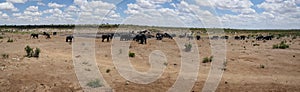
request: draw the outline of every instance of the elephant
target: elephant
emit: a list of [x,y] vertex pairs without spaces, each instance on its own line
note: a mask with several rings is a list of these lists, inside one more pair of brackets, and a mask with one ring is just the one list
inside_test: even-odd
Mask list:
[[38,39],[38,34],[33,33],[30,35],[30,38],[36,39],[34,38]]
[[159,33],[156,34],[156,39],[158,40],[162,40],[163,38],[163,34]]
[[132,39],[140,43],[141,44],[147,44],[147,36],[145,34],[141,34],[141,33],[137,35]]
[[103,35],[102,36],[102,41],[103,43],[106,38],[107,42],[109,42],[109,40],[113,38],[114,34],[105,34]]
[[49,33],[45,32],[43,32],[43,35],[46,36],[46,39],[50,39],[51,38]]
[[200,35],[196,35],[196,39],[199,40],[201,39],[201,36]]
[[66,37],[66,42],[72,42],[72,41],[74,37],[71,35],[70,35]]

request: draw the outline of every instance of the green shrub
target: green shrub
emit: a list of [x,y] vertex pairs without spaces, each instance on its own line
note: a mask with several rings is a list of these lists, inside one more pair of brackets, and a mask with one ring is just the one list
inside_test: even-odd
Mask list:
[[91,82],[87,83],[87,87],[88,86],[92,88],[95,88],[103,86],[103,83],[102,85],[99,79],[95,79],[97,80],[89,81]]
[[203,63],[205,63],[212,62],[213,56],[209,57],[205,57],[202,62]]
[[0,39],[3,39],[5,37],[1,36],[0,35]]
[[5,59],[9,58],[9,55],[7,54],[2,54],[2,58]]
[[135,57],[135,53],[129,52],[129,57]]
[[185,46],[185,51],[187,52],[191,51],[192,45],[190,43],[188,44],[183,45]]
[[25,48],[26,53],[26,57],[30,57],[28,58],[33,57],[34,57],[38,58],[41,51],[39,48],[36,48],[34,51],[32,47],[31,49],[31,47],[27,45]]
[[293,36],[292,39],[296,39],[297,37],[298,36]]
[[9,42],[13,42],[13,39],[10,39],[10,38],[6,41]]
[[273,45],[273,49],[284,49],[289,48],[289,45],[287,44],[283,41],[279,44],[277,44]]
[[34,52],[33,57],[39,57],[39,55],[41,51],[39,48],[36,48]]
[[33,49],[29,46],[27,45],[25,48],[27,58],[28,57],[32,57],[33,51]]

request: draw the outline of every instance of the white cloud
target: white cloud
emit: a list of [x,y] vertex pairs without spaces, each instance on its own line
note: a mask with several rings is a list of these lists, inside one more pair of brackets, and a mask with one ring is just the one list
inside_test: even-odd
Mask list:
[[7,2],[16,3],[24,3],[28,1],[29,0],[6,0]]
[[79,5],[83,5],[88,3],[88,1],[86,0],[74,0],[74,4]]
[[255,5],[249,0],[196,0],[196,4],[200,6],[206,6],[215,8],[223,10],[229,10],[233,12],[245,14],[253,14],[257,12],[253,9],[251,7]]
[[267,1],[262,3],[258,5],[256,5],[260,8],[266,9],[265,10],[266,12],[281,13],[288,13],[295,12],[299,12],[300,8],[296,5],[296,1],[294,0],[284,0],[286,1],[280,0],[267,0]]
[[26,8],[27,11],[38,11],[38,6],[28,6],[30,7]]
[[61,8],[67,6],[63,4],[52,3],[48,3],[48,6],[52,8]]
[[15,17],[19,17],[23,14],[19,13],[13,13],[12,15]]
[[79,12],[80,10],[78,7],[71,5],[65,9],[65,11],[70,12]]
[[295,0],[296,2],[296,4],[300,4],[300,0]]
[[47,13],[58,14],[62,14],[63,13],[62,10],[61,10],[57,8],[53,9],[44,10],[43,13]]
[[1,18],[8,19],[10,17],[5,13],[1,15]]
[[[127,4],[128,8],[124,12],[129,15],[131,15],[129,18],[125,19],[127,24],[137,24],[163,26],[182,26],[197,27],[204,26],[200,23],[202,22],[206,22],[212,24],[214,24],[209,22],[214,22],[216,25],[215,21],[209,21],[212,20],[216,20],[217,17],[213,17],[213,14],[209,11],[201,9],[200,6],[183,1],[182,1],[178,3],[174,3],[170,4],[176,9],[171,8],[167,8],[161,7],[163,3],[153,3],[151,0],[150,4],[148,3],[150,2],[143,2],[147,4],[142,4],[142,2],[138,2],[134,4]],[[146,7],[144,6],[148,4],[149,4],[148,6],[153,6],[151,7]],[[198,19],[202,19],[207,21],[201,21]]]
[[[89,1],[89,2],[85,0],[74,0],[75,5],[77,5],[78,6],[80,11],[79,22],[84,23],[98,23],[102,21],[104,18],[104,21],[111,20],[119,20],[120,15],[118,14],[120,13],[115,12],[115,5],[113,4],[101,1]],[[75,7],[69,7],[68,11],[69,10],[73,10],[70,8],[74,8],[75,10]]]
[[37,5],[44,6],[45,6],[47,5],[41,2],[37,2]]
[[10,2],[2,2],[4,3],[0,3],[0,9],[4,10],[17,11],[19,10]]

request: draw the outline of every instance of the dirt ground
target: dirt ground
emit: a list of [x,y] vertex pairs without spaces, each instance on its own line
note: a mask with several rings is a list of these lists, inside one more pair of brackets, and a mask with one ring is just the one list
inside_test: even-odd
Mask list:
[[[65,42],[65,33],[62,32],[50,39],[46,39],[42,36],[38,39],[29,39],[30,34],[12,33],[4,33],[4,38],[0,40],[0,52],[1,56],[0,61],[0,91],[5,92],[72,92],[70,91],[82,92],[83,90],[80,86],[75,73],[72,56],[72,44]],[[226,68],[220,83],[216,91],[219,92],[234,92],[238,91],[263,92],[300,92],[300,38],[295,39],[287,38],[274,39],[270,41],[257,41],[253,39],[241,40],[234,40],[232,36],[226,42],[227,47]],[[168,90],[174,83],[178,75],[181,64],[180,63],[180,52],[176,45],[175,41],[170,39],[163,39],[161,42],[154,39],[149,39],[147,45],[142,45],[132,41],[130,51],[135,53],[135,57],[130,59],[132,64],[136,70],[143,72],[147,71],[151,66],[148,61],[148,55],[154,50],[160,50],[164,52],[168,61],[165,71],[159,79],[149,84],[138,84],[125,80],[117,71],[112,61],[111,48],[112,42],[101,42],[101,39],[96,39],[96,53],[98,66],[107,83],[117,92],[139,92],[143,91],[148,92],[163,92]],[[210,63],[205,63],[199,62],[200,66],[198,78],[192,90],[193,91],[201,91],[203,87],[210,69]],[[201,62],[204,57],[211,56],[210,44],[208,38],[204,38],[197,41]],[[37,47],[41,49],[41,53],[39,58],[31,58],[23,57],[27,54],[24,49],[26,45],[33,47]],[[290,48],[284,49],[272,49],[273,44],[277,44],[284,40],[286,40]],[[14,42],[8,43],[7,41],[10,37]],[[9,55],[9,58],[3,58],[3,54]],[[253,46],[254,43],[261,44],[258,46]],[[107,69],[112,70],[107,74]],[[175,48],[168,48],[173,46]]]

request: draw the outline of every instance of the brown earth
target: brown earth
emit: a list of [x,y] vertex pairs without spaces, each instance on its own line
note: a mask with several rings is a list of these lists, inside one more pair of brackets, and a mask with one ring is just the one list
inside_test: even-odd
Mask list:
[[[38,39],[30,39],[29,34],[9,33],[5,33],[4,39],[0,39],[0,55],[9,54],[8,58],[1,57],[0,62],[0,92],[30,92],[34,91],[39,92],[58,92],[83,91],[77,79],[73,65],[72,52],[72,45],[66,42],[65,39],[64,33],[59,33],[60,35],[54,36],[50,39],[46,39],[42,36]],[[227,92],[243,91],[260,92],[272,91],[279,92],[300,92],[300,39],[283,38],[265,42],[252,39],[242,40],[235,40],[231,38],[227,42],[227,64],[221,81],[216,91]],[[112,61],[111,48],[112,43],[107,42],[103,42],[99,39],[96,39],[96,53],[98,66],[107,83],[117,92],[139,92],[143,91],[148,92],[163,92],[168,90],[174,83],[178,75],[180,67],[180,57],[179,51],[174,40],[166,39],[159,41],[152,39],[148,40],[148,44],[146,45],[137,44],[136,42],[131,42],[131,52],[135,52],[136,56],[134,58],[130,58],[132,64],[136,70],[143,72],[147,71],[150,67],[148,55],[154,50],[160,50],[164,52],[168,61],[166,70],[160,78],[154,82],[149,84],[138,84],[127,81],[118,73]],[[192,91],[201,91],[210,69],[210,63],[200,63],[198,79],[193,88]],[[205,57],[211,56],[209,40],[205,38],[197,42],[201,60]],[[41,49],[41,53],[39,58],[30,58],[24,57],[25,53],[24,49],[26,45],[33,47],[37,47]],[[284,40],[287,40],[287,43],[290,44],[290,48],[286,49],[272,49],[272,45],[279,43]],[[11,43],[6,42],[10,36],[15,41]],[[260,46],[253,46],[254,42],[260,44]],[[112,70],[108,73],[106,73],[107,69]],[[260,68],[263,64],[264,68]],[[168,48],[173,46],[175,48]]]

